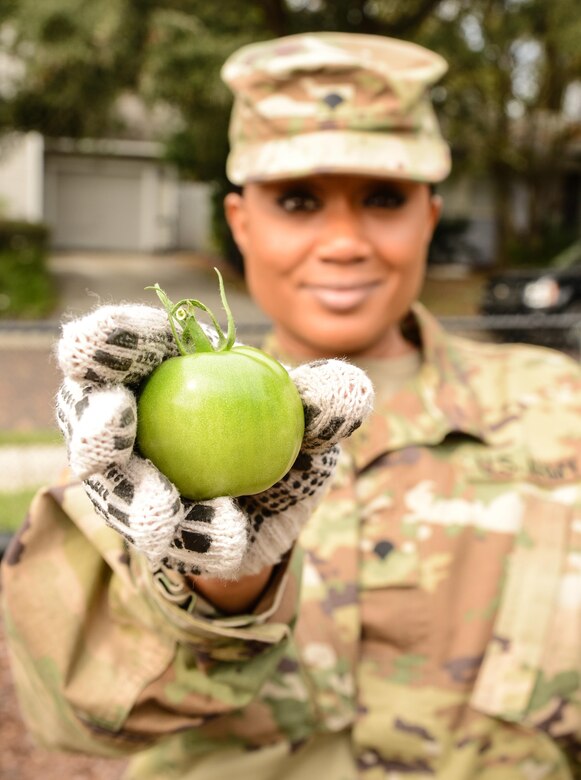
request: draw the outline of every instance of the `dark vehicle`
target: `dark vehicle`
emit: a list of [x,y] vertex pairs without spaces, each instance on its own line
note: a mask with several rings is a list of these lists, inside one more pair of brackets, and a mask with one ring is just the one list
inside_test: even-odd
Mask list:
[[480,306],[480,313],[489,318],[488,328],[504,341],[522,341],[566,348],[571,347],[579,348],[581,336],[581,239],[555,257],[549,266],[542,268],[512,269],[491,275],[485,287]]

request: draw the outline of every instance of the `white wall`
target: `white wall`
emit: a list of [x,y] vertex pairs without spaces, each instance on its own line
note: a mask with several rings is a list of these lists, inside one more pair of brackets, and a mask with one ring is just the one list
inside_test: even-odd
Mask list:
[[153,252],[175,249],[178,245],[179,184],[174,169],[154,159],[124,155],[64,153],[49,150],[45,156],[45,217],[52,230],[52,243],[55,248],[64,250],[127,251]]
[[177,240],[179,248],[206,251],[212,251],[211,222],[211,186],[203,183],[189,182],[184,181],[179,184],[179,207]]
[[0,138],[0,215],[15,219],[22,219],[35,222],[43,220],[43,162],[44,144],[41,134],[31,132],[23,135],[11,134]]
[[181,181],[173,168],[159,161],[155,149],[143,148],[137,144],[116,144],[111,149],[75,148],[52,144],[46,149],[40,133],[6,135],[0,138],[0,216],[31,221],[47,221],[51,228],[53,245],[62,249],[92,249],[142,251],[146,252],[179,249],[211,251],[211,188],[207,184]]

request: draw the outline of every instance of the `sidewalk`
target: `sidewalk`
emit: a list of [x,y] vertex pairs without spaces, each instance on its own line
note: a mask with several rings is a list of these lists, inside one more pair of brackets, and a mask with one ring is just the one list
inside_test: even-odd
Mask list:
[[[54,349],[60,321],[83,315],[98,305],[108,303],[139,302],[157,306],[159,302],[154,292],[144,288],[158,282],[173,301],[186,297],[198,298],[213,310],[220,323],[225,323],[214,266],[217,259],[193,253],[153,255],[82,254],[57,254],[50,258],[49,265],[55,277],[59,294],[59,305],[50,320],[11,330],[0,328],[0,431],[15,432],[56,429],[54,421],[54,398],[60,382],[60,374],[54,356]],[[65,461],[64,447],[44,445],[0,446],[0,492],[33,486],[52,480],[59,474]],[[243,282],[229,266],[220,261],[219,268],[224,278],[227,296],[241,337],[248,342],[256,341],[268,326],[268,321],[248,296]]]
[[192,252],[182,252],[174,254],[142,255],[130,254],[95,253],[56,254],[50,258],[49,266],[56,278],[60,296],[59,307],[54,317],[78,316],[101,304],[127,302],[138,302],[159,306],[157,297],[153,291],[144,289],[158,282],[173,302],[187,297],[201,300],[212,309],[220,321],[222,312],[219,294],[218,281],[214,266],[218,267],[224,278],[228,300],[236,321],[242,324],[267,321],[247,294],[243,281],[225,262],[214,257]]

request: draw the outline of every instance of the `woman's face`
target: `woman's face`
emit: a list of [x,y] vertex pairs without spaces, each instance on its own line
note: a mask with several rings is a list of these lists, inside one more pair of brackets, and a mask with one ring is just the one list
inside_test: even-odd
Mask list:
[[313,175],[301,179],[247,184],[242,195],[230,194],[225,200],[226,214],[236,241],[244,257],[247,285],[256,302],[272,319],[280,347],[290,355],[308,359],[333,356],[360,357],[387,357],[402,354],[410,348],[400,335],[399,324],[421,289],[429,243],[440,213],[441,203],[426,184],[356,175]]

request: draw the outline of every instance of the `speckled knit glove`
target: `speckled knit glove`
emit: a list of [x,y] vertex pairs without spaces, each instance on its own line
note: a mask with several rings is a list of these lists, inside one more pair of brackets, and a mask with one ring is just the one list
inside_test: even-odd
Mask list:
[[133,546],[145,554],[153,568],[165,566],[184,574],[196,574],[231,579],[260,571],[264,566],[275,564],[292,545],[326,487],[337,460],[338,442],[356,429],[371,410],[373,399],[372,385],[362,371],[341,360],[328,360],[302,365],[290,372],[305,409],[305,432],[301,450],[291,470],[276,484],[258,495],[197,501],[182,498],[175,487],[148,461],[135,450],[137,412],[135,391],[142,380],[165,359],[178,353],[166,314],[160,309],[136,305],[102,307],[80,319],[65,324],[58,346],[58,361],[65,378],[57,398],[57,420],[67,442],[71,470],[82,482],[98,513]]

